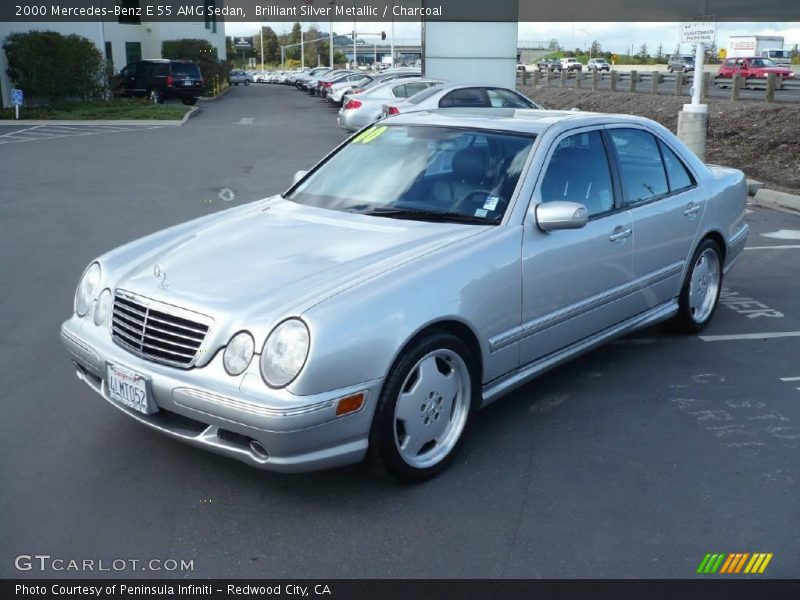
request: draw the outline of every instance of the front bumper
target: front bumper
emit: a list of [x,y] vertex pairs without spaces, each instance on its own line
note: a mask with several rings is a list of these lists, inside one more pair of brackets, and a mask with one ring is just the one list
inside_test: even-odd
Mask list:
[[[185,370],[149,361],[131,353],[113,343],[107,328],[94,326],[90,317],[81,319],[74,315],[61,326],[61,338],[75,365],[78,378],[118,409],[140,422],[171,437],[266,470],[292,472],[310,471],[360,462],[365,456],[372,417],[382,381],[375,380],[312,396],[297,396],[286,390],[273,390],[264,385],[258,374],[258,355],[254,358],[248,370],[238,377],[230,377],[223,369],[221,351],[204,367]],[[142,414],[115,401],[108,394],[106,376],[109,363],[126,368],[146,378],[148,395],[159,409],[153,415]],[[362,391],[366,396],[363,406],[357,411],[340,417],[336,416],[337,400]]]

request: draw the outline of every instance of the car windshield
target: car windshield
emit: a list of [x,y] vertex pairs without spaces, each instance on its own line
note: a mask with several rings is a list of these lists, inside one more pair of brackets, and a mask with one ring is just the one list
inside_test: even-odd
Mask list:
[[777,66],[776,63],[769,59],[756,58],[750,60],[750,66],[755,67],[761,68],[768,67],[773,67]]
[[335,210],[390,217],[426,220],[448,220],[489,224],[499,223],[505,212],[534,141],[534,136],[475,129],[424,126],[376,125],[359,134],[290,192],[286,198],[297,203]]

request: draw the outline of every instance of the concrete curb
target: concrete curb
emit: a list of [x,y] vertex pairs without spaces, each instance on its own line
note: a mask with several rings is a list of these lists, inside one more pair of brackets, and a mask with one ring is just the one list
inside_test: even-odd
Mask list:
[[211,97],[201,97],[200,96],[199,101],[208,102],[215,101],[219,99],[228,93],[231,88],[230,86],[229,86],[219,94],[215,96]]
[[800,214],[800,196],[772,190],[764,189],[759,189],[753,198],[753,202],[758,205],[770,208],[775,208],[795,212]]
[[142,126],[153,126],[157,125],[166,126],[178,126],[182,125],[190,118],[196,115],[200,110],[197,106],[190,108],[181,120],[137,119],[132,119],[124,120],[120,119],[92,120],[60,120],[36,119],[28,120],[24,119],[16,120],[0,120],[0,127],[5,126],[75,125],[96,126],[110,126],[114,125],[129,126],[141,125]]
[[764,184],[758,181],[750,179],[746,179],[748,196],[754,196],[760,190],[764,188]]

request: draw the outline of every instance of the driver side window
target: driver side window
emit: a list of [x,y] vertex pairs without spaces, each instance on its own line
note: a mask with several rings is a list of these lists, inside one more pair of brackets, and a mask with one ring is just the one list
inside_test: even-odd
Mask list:
[[590,217],[611,211],[614,207],[614,196],[607,155],[600,131],[591,131],[573,135],[563,139],[556,147],[550,158],[540,189],[541,202],[568,201],[584,204]]

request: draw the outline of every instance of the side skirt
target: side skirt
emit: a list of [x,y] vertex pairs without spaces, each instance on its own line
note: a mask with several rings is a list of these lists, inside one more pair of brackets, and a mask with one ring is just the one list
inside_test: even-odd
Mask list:
[[678,310],[678,305],[675,299],[644,312],[564,348],[541,358],[485,385],[483,389],[483,401],[481,407],[485,407],[504,395],[521,386],[546,371],[556,367],[580,354],[587,352],[601,345],[614,338],[619,337],[633,331],[665,320],[675,315]]

